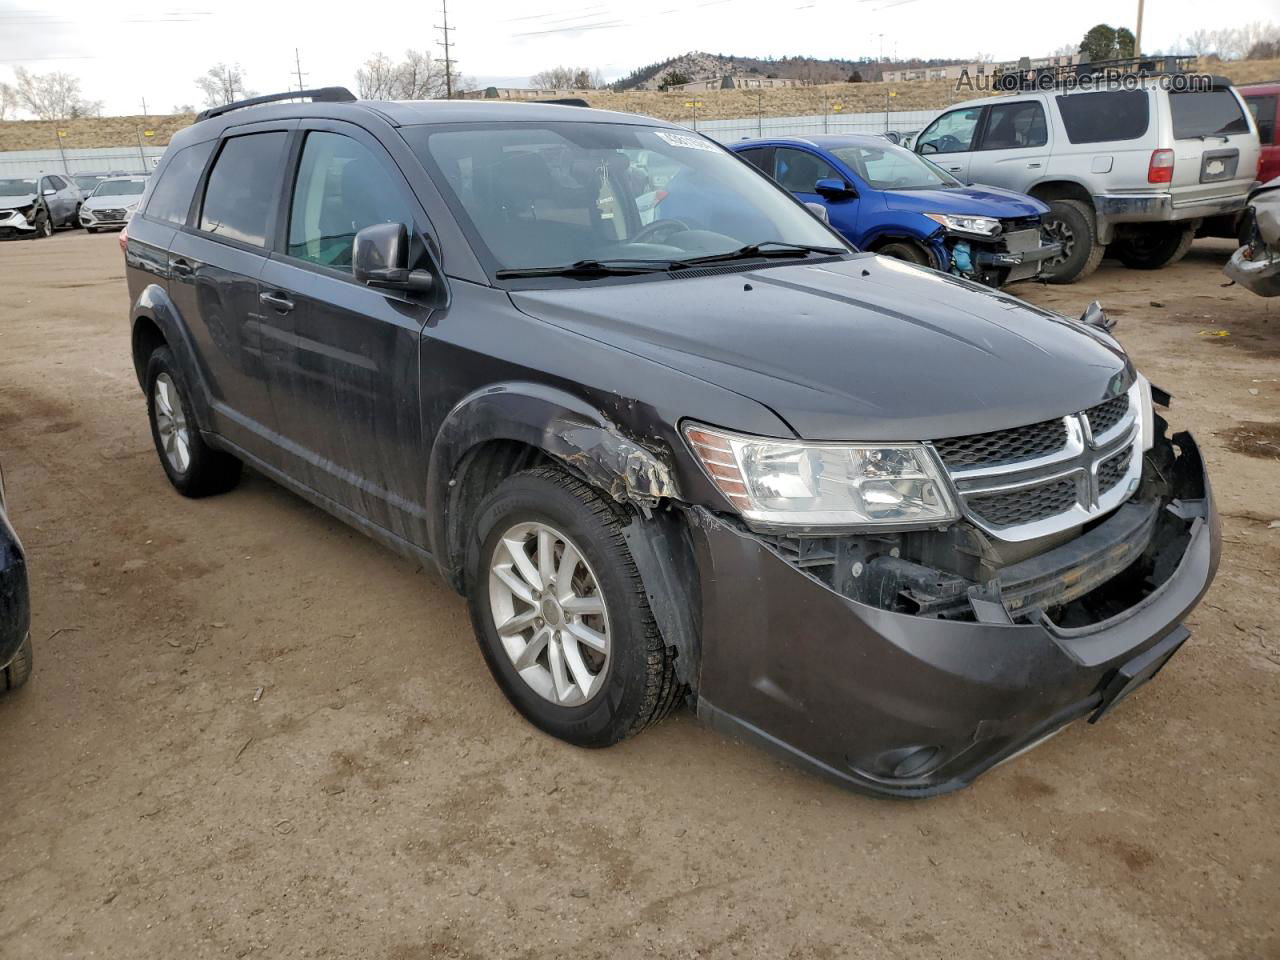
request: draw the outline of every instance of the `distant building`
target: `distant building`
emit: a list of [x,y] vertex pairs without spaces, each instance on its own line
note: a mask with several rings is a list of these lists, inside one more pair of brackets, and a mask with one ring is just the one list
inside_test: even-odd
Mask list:
[[1047,67],[1073,66],[1081,62],[1078,54],[1033,58],[1024,58],[1018,61],[996,62],[979,62],[933,67],[890,70],[883,71],[884,82],[897,83],[930,80],[960,80],[966,70],[971,78]]
[[753,75],[731,76],[727,75],[722,77],[694,81],[670,86],[666,89],[673,92],[687,93],[711,91],[725,89],[772,89],[798,87],[803,86],[803,81],[795,78],[770,78]]
[[491,99],[506,100],[532,100],[573,97],[587,97],[596,91],[579,89],[554,89],[495,87],[491,86],[461,92],[457,95],[460,99],[475,100]]

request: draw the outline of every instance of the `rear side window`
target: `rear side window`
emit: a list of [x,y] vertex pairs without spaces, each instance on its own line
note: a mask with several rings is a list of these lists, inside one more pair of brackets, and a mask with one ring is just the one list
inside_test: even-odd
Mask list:
[[981,150],[1010,149],[1045,146],[1047,142],[1047,126],[1043,109],[1038,101],[995,104],[990,107],[986,128],[980,146]]
[[1259,134],[1260,142],[1265,145],[1273,145],[1275,141],[1277,107],[1279,98],[1275,95],[1246,97],[1246,103],[1253,115]]
[[1134,140],[1143,137],[1148,130],[1150,114],[1149,95],[1145,90],[1119,90],[1056,96],[1056,100],[1068,138],[1072,144]]
[[283,163],[286,135],[283,131],[242,135],[227,140],[217,158],[208,179],[199,225],[199,229],[217,236],[259,246],[265,246],[269,215],[276,202],[276,173]]
[[293,193],[288,242],[288,255],[326,266],[345,268],[351,267],[354,238],[359,229],[378,223],[403,221],[405,215],[394,184],[375,156],[360,143],[344,135],[313,131],[307,136]]
[[1218,136],[1245,133],[1249,130],[1247,119],[1232,91],[1227,88],[1196,92],[1169,93],[1174,139],[1189,139],[1204,136]]
[[769,167],[769,152],[768,148],[754,148],[740,151],[739,155],[766,174],[770,172]]
[[216,141],[206,141],[182,149],[171,158],[153,186],[151,196],[146,207],[145,215],[153,219],[162,220],[181,225],[186,224],[195,187],[214,147]]

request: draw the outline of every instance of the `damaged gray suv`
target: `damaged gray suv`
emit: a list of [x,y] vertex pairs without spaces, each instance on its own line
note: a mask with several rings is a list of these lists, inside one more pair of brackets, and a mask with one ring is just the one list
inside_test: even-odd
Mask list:
[[[566,105],[358,101],[342,88],[324,88],[297,104],[298,91],[212,109],[173,139],[126,239],[133,355],[161,465],[178,491],[193,498],[231,489],[245,463],[366,533],[434,569],[467,598],[477,637],[493,675],[514,706],[538,728],[578,746],[607,746],[643,729],[686,700],[713,726],[758,741],[845,784],[881,795],[924,796],[951,791],[1080,717],[1096,721],[1161,668],[1189,635],[1180,623],[1208,586],[1218,563],[1219,526],[1197,446],[1156,412],[1170,397],[1140,377],[1096,309],[1076,322],[950,275],[852,250],[812,213],[748,164],[700,135],[659,121]],[[683,192],[679,220],[654,215],[657,191]]]

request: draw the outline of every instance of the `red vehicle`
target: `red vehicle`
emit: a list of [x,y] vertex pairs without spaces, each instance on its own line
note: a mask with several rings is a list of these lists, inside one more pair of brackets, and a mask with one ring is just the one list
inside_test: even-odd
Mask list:
[[1264,184],[1280,176],[1280,143],[1277,139],[1277,127],[1280,116],[1280,81],[1239,87],[1238,92],[1242,95],[1255,119],[1261,146],[1260,160],[1257,179]]

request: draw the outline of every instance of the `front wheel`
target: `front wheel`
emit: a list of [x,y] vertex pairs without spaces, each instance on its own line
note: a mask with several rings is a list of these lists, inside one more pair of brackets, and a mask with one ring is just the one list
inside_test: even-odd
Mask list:
[[1111,244],[1111,252],[1127,267],[1133,269],[1153,270],[1176,263],[1186,255],[1194,239],[1195,231],[1193,226],[1180,224],[1158,224],[1138,228],[1122,239]]
[[1052,240],[1062,244],[1058,256],[1046,261],[1041,276],[1050,283],[1069,284],[1084,279],[1096,270],[1106,250],[1106,246],[1097,242],[1095,218],[1091,209],[1084,202],[1071,200],[1056,200],[1049,203],[1050,211],[1044,215],[1042,222],[1044,233]]
[[53,235],[54,230],[51,216],[47,211],[41,214],[38,214],[35,226],[37,238],[47,238]]
[[147,407],[153,440],[163,468],[172,485],[184,496],[195,498],[222,493],[234,487],[240,478],[241,461],[224,452],[213,448],[205,441],[192,414],[190,395],[170,349],[166,346],[157,348],[150,356],[147,368]]
[[577,746],[609,746],[664,718],[678,701],[682,690],[674,671],[675,652],[667,648],[656,626],[645,589],[622,533],[626,518],[587,485],[558,468],[541,467],[507,478],[479,507],[467,558],[466,586],[473,625],[485,659],[499,686],[516,709],[539,729]]
[[931,266],[931,259],[925,250],[910,241],[896,241],[884,245],[875,251],[878,255],[891,257],[922,266]]
[[32,671],[33,651],[29,633],[14,657],[8,665],[0,670],[0,693],[18,689],[26,683]]

